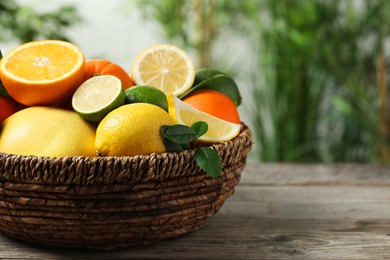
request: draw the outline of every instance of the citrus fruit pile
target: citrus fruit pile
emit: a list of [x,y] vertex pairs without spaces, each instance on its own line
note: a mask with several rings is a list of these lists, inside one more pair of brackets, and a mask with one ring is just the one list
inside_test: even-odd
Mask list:
[[230,76],[217,70],[204,68],[196,70],[190,57],[185,51],[174,45],[158,44],[148,47],[139,53],[128,72],[119,65],[105,59],[86,59],[82,50],[72,43],[58,40],[42,40],[22,44],[2,57],[0,63],[0,124],[0,152],[13,154],[55,157],[76,156],[132,156],[167,152],[167,144],[173,143],[164,139],[164,133],[172,133],[180,135],[184,128],[167,131],[167,127],[176,125],[196,128],[202,135],[195,139],[198,145],[228,141],[238,135],[241,129],[241,122],[237,108],[241,103],[241,97],[236,84]]

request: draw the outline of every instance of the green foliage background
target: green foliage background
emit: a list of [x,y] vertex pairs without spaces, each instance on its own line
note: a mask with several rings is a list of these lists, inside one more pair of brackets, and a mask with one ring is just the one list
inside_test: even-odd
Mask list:
[[[258,161],[330,162],[390,162],[389,86],[387,76],[389,58],[387,54],[386,44],[389,34],[389,20],[390,2],[383,0],[360,1],[346,0],[341,1],[335,0],[244,0],[240,1],[218,0],[169,0],[163,1],[139,0],[139,6],[146,18],[159,24],[162,34],[167,40],[181,45],[198,55],[197,65],[212,67],[231,72],[238,77],[244,78],[245,85],[250,86],[250,96],[254,99],[242,101],[249,116],[254,133],[255,150],[251,155]],[[240,39],[248,49],[253,59],[251,69],[242,69],[247,60],[231,61],[225,59],[234,56],[234,49],[218,57],[218,48],[234,43],[233,38]]]
[[34,9],[28,6],[21,6],[14,0],[1,0],[0,5],[0,42],[15,41],[15,40],[21,43],[39,39],[48,39],[69,40],[66,34],[66,29],[82,21],[81,17],[79,16],[75,7],[70,5],[59,6],[58,9],[51,12],[37,12],[38,8]]
[[[0,5],[0,43],[4,43],[14,41],[21,43],[29,42],[34,40],[45,39],[70,40],[65,33],[66,29],[82,21],[82,20],[74,6],[61,6],[56,10],[52,12],[38,12],[34,9],[28,6],[21,6],[14,0],[1,0]],[[8,96],[7,92],[4,88],[0,80],[0,96]],[[0,47],[0,59],[2,58],[1,45]]]

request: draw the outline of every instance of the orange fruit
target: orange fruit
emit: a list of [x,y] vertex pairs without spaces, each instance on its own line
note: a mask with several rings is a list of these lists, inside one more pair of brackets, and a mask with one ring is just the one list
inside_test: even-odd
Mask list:
[[3,57],[0,62],[0,77],[6,90],[13,99],[20,103],[28,106],[39,105],[47,105],[58,104],[74,92],[81,82],[84,74],[84,57],[83,53],[78,47],[71,43],[57,40],[42,40],[22,44]]
[[237,109],[235,105],[231,99],[226,95],[216,91],[212,90],[200,90],[195,92],[189,96],[183,99],[183,101],[200,111],[207,113],[218,118],[232,123],[239,124],[241,123],[240,117]]
[[115,76],[121,80],[123,87],[125,90],[135,85],[134,84],[134,83],[127,72],[120,66],[107,60],[101,59],[92,59],[90,60],[86,60],[85,65],[85,70],[84,75],[83,82],[87,80],[92,77],[102,75],[110,75]]
[[0,97],[0,123],[1,123],[7,118],[19,110],[16,102],[10,98],[9,97],[1,96]]

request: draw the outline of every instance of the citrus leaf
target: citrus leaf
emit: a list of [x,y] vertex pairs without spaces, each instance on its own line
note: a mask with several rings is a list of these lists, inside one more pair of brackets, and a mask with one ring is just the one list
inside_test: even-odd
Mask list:
[[190,148],[190,144],[188,143],[184,143],[186,144],[180,144],[180,146],[181,146],[183,150],[189,150]]
[[230,77],[226,75],[222,74],[218,74],[218,75],[213,76],[208,79],[207,79],[192,87],[178,97],[181,99],[182,99],[186,97],[190,94],[200,89],[204,86],[216,80],[227,78],[231,79],[230,78]]
[[168,127],[164,127],[163,136],[164,138],[179,144],[187,144],[196,139],[196,132],[191,128],[187,126],[179,124],[175,125],[169,126]]
[[179,144],[168,139],[166,139],[164,138],[163,142],[168,153],[169,152],[174,152],[178,153],[183,151],[186,149],[182,147],[183,146]]
[[191,128],[195,131],[197,138],[198,138],[203,135],[208,131],[208,126],[207,122],[203,121],[198,121],[191,125]]
[[211,177],[215,178],[219,177],[222,170],[222,168],[219,156],[217,152],[211,148],[209,147],[200,147],[202,148],[198,148],[195,152],[195,160],[198,166],[208,173]]
[[168,125],[162,125],[161,128],[161,130],[163,138],[163,142],[165,147],[168,152],[180,152],[184,150],[182,146],[181,145],[166,138],[165,137],[165,133],[170,126]]
[[[0,79],[0,96],[9,96],[9,95],[5,88],[4,87],[4,86],[1,81]],[[0,50],[0,60],[1,60],[3,56],[2,55],[1,48]]]
[[169,125],[163,125],[160,127],[162,135],[164,136],[166,131],[169,127]]
[[4,87],[0,79],[0,96],[7,96],[8,98],[9,95],[5,88]]

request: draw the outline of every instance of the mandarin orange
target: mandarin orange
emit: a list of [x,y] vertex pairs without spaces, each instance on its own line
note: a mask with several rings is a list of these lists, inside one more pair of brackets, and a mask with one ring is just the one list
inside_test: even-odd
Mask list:
[[83,82],[94,76],[103,75],[110,75],[115,76],[120,79],[122,83],[125,90],[135,85],[133,81],[125,70],[120,66],[107,60],[103,59],[92,59],[90,60],[86,60],[85,65],[85,70],[84,75]]
[[231,99],[227,96],[219,92],[212,90],[200,90],[195,92],[189,96],[183,99],[183,101],[195,108],[201,111],[221,119],[232,123],[239,124],[241,123],[239,113],[235,105]]

